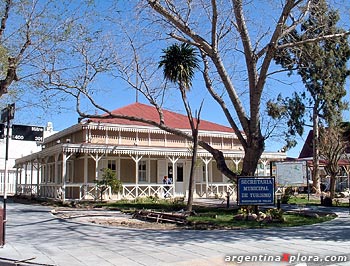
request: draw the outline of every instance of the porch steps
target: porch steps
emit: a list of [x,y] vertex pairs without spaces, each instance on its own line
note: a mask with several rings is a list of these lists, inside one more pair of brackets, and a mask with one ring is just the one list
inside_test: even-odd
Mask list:
[[158,212],[146,210],[138,210],[140,211],[135,211],[133,218],[143,220],[150,221],[158,223],[174,223],[182,225],[186,225],[188,222],[186,218],[188,217],[188,214],[184,213],[174,213]]

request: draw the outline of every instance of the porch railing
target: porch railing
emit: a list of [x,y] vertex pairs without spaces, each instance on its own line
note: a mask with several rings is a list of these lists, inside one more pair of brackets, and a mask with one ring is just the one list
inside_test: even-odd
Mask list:
[[[68,183],[63,186],[50,183],[52,184],[40,184],[39,186],[35,184],[29,185],[17,185],[17,193],[21,195],[27,195],[31,196],[34,195],[43,198],[48,198],[60,200],[99,200],[101,196],[101,189],[94,183]],[[164,198],[168,197],[172,197],[180,195],[185,196],[175,190],[175,184],[168,185],[152,183],[150,184],[123,184],[122,188],[121,197],[132,199],[139,197],[145,197],[156,196]],[[204,183],[197,183],[195,189],[196,197],[206,197],[225,198],[228,191],[230,194],[230,198],[236,199],[236,191],[234,185],[227,183],[211,183],[207,185]],[[108,200],[112,198],[112,194],[110,188],[102,192],[102,197],[104,200]]]
[[207,197],[224,198],[227,196],[227,192],[231,193],[230,194],[230,198],[232,199],[236,199],[237,195],[236,193],[236,189],[234,185],[230,183],[210,183],[209,182],[208,187],[206,183],[197,183],[196,186],[196,192],[199,197]]
[[173,183],[172,185],[157,184],[153,183],[155,184],[123,184],[122,196],[126,198],[132,198],[152,196],[165,197],[173,197],[174,195],[174,187]]
[[[96,200],[100,199],[101,195],[101,189],[94,183],[78,183],[70,184],[71,183],[63,185],[49,184],[39,184],[39,191],[37,190],[38,186],[35,184],[29,185],[25,185],[21,184],[17,185],[17,194],[29,196],[34,195],[38,197],[45,198],[55,199],[60,200]],[[103,199],[109,199],[111,195],[111,191],[112,190],[108,189],[102,193]]]

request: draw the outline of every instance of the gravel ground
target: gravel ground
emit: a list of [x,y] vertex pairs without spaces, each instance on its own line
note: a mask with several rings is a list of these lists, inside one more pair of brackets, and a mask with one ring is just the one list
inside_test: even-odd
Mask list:
[[60,219],[69,220],[73,222],[86,223],[91,223],[106,226],[111,226],[124,227],[146,229],[169,230],[182,228],[175,224],[169,223],[160,223],[150,222],[132,218],[132,214],[125,214],[119,211],[112,211],[101,209],[102,210],[90,209],[83,209],[67,208],[60,207],[52,209],[51,213],[55,216]]

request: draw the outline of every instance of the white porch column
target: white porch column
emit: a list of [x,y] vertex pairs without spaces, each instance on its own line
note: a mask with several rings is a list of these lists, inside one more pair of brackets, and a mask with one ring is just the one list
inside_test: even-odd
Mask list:
[[63,151],[62,156],[62,202],[65,202],[66,194],[66,159],[67,161],[66,156],[66,155]]
[[32,194],[33,190],[33,182],[34,166],[34,161],[29,162],[31,163],[30,176],[30,187],[31,193],[30,193],[32,196],[33,192]]
[[138,170],[139,163],[143,156],[136,155],[134,158],[131,154],[130,157],[134,160],[135,164],[135,177],[136,181],[135,179],[136,191],[136,197],[138,197]]
[[[91,154],[88,155],[95,161],[95,176],[94,180],[98,180],[98,166],[100,159],[106,154],[103,154],[99,156],[100,155],[96,153],[96,155],[95,156]],[[97,187],[95,184],[96,191],[95,189],[95,193],[98,193]],[[98,198],[98,195],[94,195],[97,196]]]
[[19,187],[20,189],[20,193],[22,193],[22,177],[23,169],[23,165],[21,165],[19,166],[21,167],[17,169],[18,172],[18,169],[20,169],[19,171],[19,178],[17,180],[17,186],[18,188],[16,188],[16,194],[18,194],[18,189]]
[[16,166],[15,180],[14,185],[15,183],[15,195],[17,195],[17,189],[18,175],[18,167]]
[[41,167],[39,159],[37,159],[37,185],[36,183],[37,191],[37,197],[39,197],[40,183],[40,175]]
[[18,187],[19,187],[21,183],[22,169],[22,164],[20,167],[16,166],[16,175],[15,190],[15,195],[18,195]]
[[206,197],[208,197],[209,183],[209,177],[208,166],[209,164],[212,160],[212,158],[203,158],[201,157],[202,162],[205,164],[205,173],[206,189]]
[[235,166],[235,170],[238,171],[239,169],[239,163],[241,162],[241,158],[232,158],[230,159],[234,162]]
[[105,154],[100,155],[100,157],[97,153],[96,156],[94,156],[91,154],[88,155],[93,159],[94,159],[95,163],[95,180],[98,180],[98,165],[100,160]]
[[17,181],[20,186],[22,183],[22,179],[23,165],[21,165],[19,169],[20,169],[19,176],[19,180]]
[[121,180],[121,173],[120,175],[121,171],[121,164],[120,155],[119,153],[117,160],[117,179]]
[[26,161],[25,166],[25,174],[24,187],[24,191],[23,191],[25,195],[26,193],[27,183],[29,182],[27,180],[28,176],[27,178],[28,174],[27,171],[28,165]]
[[[56,188],[58,185],[58,164],[59,154],[55,154],[54,157],[55,161],[54,168],[54,182]],[[58,198],[58,191],[59,190],[55,189],[55,198]]]
[[268,159],[260,159],[260,162],[263,164],[264,168],[264,176],[267,176],[267,165],[269,161]]
[[86,154],[84,154],[84,170],[83,168],[84,174],[84,185],[87,185],[88,181],[88,155]]
[[151,181],[151,158],[150,160],[151,156],[149,154],[147,162],[147,177],[146,175],[147,179],[147,180],[148,185]]
[[45,163],[44,168],[42,179],[45,179],[41,181],[44,182],[44,186],[41,187],[40,196],[47,196],[48,192],[47,186],[48,182],[48,180],[50,173],[48,163],[49,157],[45,157],[44,160]]
[[62,201],[64,202],[66,198],[66,188],[67,170],[67,161],[72,155],[73,154],[69,154],[68,157],[64,151],[62,154]]
[[[172,179],[173,187],[173,191],[175,197],[176,187],[177,173],[177,169],[175,172],[175,165],[179,159],[180,157],[175,158],[174,156],[172,157],[168,157],[168,158],[172,164],[173,172],[173,181]],[[166,164],[166,171],[168,170],[168,166]]]

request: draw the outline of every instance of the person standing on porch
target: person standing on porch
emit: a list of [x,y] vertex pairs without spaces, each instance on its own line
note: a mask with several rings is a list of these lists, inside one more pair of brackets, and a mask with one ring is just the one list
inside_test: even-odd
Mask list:
[[164,198],[169,197],[170,197],[170,194],[168,194],[169,192],[170,187],[168,186],[171,184],[171,180],[167,177],[169,176],[164,176],[163,181],[164,186],[165,184],[164,189]]

